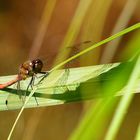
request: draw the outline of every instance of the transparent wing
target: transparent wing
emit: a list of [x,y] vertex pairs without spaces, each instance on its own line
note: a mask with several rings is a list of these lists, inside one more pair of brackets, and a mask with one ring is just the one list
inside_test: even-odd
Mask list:
[[53,93],[55,94],[59,94],[64,93],[69,90],[67,86],[66,85],[68,81],[69,73],[70,73],[69,69],[65,69],[59,79],[55,82],[54,86],[54,90]]
[[5,101],[8,110],[12,110],[13,108],[17,109],[21,108],[24,102],[23,98],[23,94],[20,89],[20,82],[17,82],[17,83],[13,85],[13,87],[14,89],[12,90],[17,89],[15,94],[13,94],[9,93],[8,98],[7,96],[6,103]]
[[71,69],[64,69],[55,71],[51,74],[49,74],[51,75],[47,78],[42,79],[46,81],[43,81],[49,84],[44,87],[44,84],[40,85],[39,88],[41,92],[41,89],[46,88],[46,93],[49,93],[51,97],[51,94],[63,94],[69,92],[67,91],[71,91],[75,90],[76,85],[75,87],[76,84],[77,86],[77,83],[73,83],[71,79],[73,79],[69,76],[71,76],[70,73],[72,72]]
[[23,103],[21,99],[20,99],[18,95],[13,94],[9,94],[7,100],[6,101],[6,105],[8,110],[16,109],[20,109],[22,107]]
[[[30,77],[32,78],[27,79],[27,81],[23,81],[17,82],[14,86],[13,84],[14,89],[18,89],[15,91],[18,93],[12,94],[10,93],[7,98],[6,103],[5,101],[8,110],[16,109],[20,109],[23,105],[26,99],[26,96],[29,95],[29,94],[32,89],[32,87],[34,83],[35,77]],[[35,97],[31,97],[31,100],[28,104],[30,104],[30,102],[33,102],[31,103],[35,106],[38,106],[38,103],[36,97],[34,96]]]
[[[62,62],[68,58],[73,56],[80,52],[81,51],[91,46],[94,43],[91,41],[83,41],[85,42],[78,43],[74,45],[65,47],[65,48],[54,53],[54,52],[49,53],[44,51],[41,55],[40,53],[39,60],[40,58],[43,62],[44,66],[47,70]],[[79,66],[80,57],[76,59],[75,59],[72,61],[68,63],[64,66],[66,68]],[[55,51],[55,48],[54,49]]]

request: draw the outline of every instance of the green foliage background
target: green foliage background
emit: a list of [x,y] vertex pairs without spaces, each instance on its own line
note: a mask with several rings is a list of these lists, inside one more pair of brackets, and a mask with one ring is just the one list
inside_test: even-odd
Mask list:
[[[11,2],[2,2],[0,13],[1,18],[0,27],[2,35],[0,44],[1,48],[0,58],[1,67],[0,71],[2,75],[16,74],[18,65],[29,59],[33,59],[37,57],[42,58],[43,60],[47,58],[47,66],[44,62],[44,70],[53,70],[69,61],[68,57],[72,55],[70,51],[63,51],[68,46],[88,40],[90,40],[96,45],[90,45],[92,49],[89,49],[89,53],[83,54],[71,67],[78,67],[96,64],[101,64],[118,62],[121,63],[117,68],[105,73],[101,73],[94,79],[89,80],[85,84],[81,84],[80,90],[83,96],[89,92],[94,94],[98,93],[105,95],[101,98],[95,98],[87,102],[73,103],[49,107],[30,109],[25,109],[18,123],[12,136],[13,139],[42,139],[46,138],[50,140],[58,139],[62,140],[69,139],[79,139],[98,140],[103,139],[107,140],[122,139],[139,139],[139,115],[138,111],[139,101],[139,95],[134,95],[140,90],[133,91],[138,84],[139,74],[139,29],[132,32],[123,29],[132,26],[131,30],[139,28],[139,24],[133,25],[140,21],[138,4],[140,2],[131,0],[125,1],[118,0],[115,2],[110,0],[106,1],[93,1],[89,0],[73,1],[62,1],[51,0],[38,2],[28,1],[15,1]],[[19,111],[7,111],[3,112],[0,112],[1,121],[0,123],[1,127],[0,134],[2,139],[6,139],[9,133]],[[113,41],[112,42],[113,37],[106,41],[110,43],[97,48],[91,51],[94,48],[105,43],[100,41],[122,30],[122,34],[117,34],[119,38]],[[112,96],[119,90],[123,88],[126,84],[128,86],[123,89],[123,96],[116,97]],[[82,45],[80,49],[85,49],[86,45]],[[129,32],[126,36],[122,36],[126,31]],[[2,77],[4,82],[9,78]],[[2,105],[4,105],[5,100],[1,100]],[[94,83],[93,87],[88,83]],[[45,87],[45,82],[41,85]],[[75,54],[72,59],[77,57]],[[78,100],[81,101],[82,97]],[[127,135],[125,134],[127,129]]]

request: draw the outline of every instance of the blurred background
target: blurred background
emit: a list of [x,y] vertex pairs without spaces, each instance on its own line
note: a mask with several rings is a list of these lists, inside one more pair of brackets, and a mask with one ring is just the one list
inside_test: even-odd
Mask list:
[[[117,1],[109,0],[71,0],[67,1],[63,0],[41,0],[43,1],[27,0],[22,1],[14,0],[13,1],[7,0],[0,0],[0,73],[1,76],[6,75],[18,74],[18,66],[28,59],[41,58],[44,63],[44,70],[48,70],[56,64],[59,60],[60,56],[62,56],[61,60],[64,60],[70,54],[63,55],[60,53],[66,48],[65,47],[89,40],[96,43],[136,23],[140,22],[140,0],[115,0]],[[17,125],[12,137],[12,140],[16,140],[20,139],[27,140],[45,140],[43,139],[52,140],[67,140],[77,126],[90,105],[90,102],[95,102],[94,99],[93,101],[89,101],[77,103],[72,103],[63,105],[30,109],[25,109]],[[136,30],[103,46],[96,49],[88,54],[81,57],[79,62],[72,66],[81,66],[94,65],[115,62],[120,62],[128,60],[139,48],[140,43],[139,39],[140,31]],[[128,112],[127,117],[116,139],[122,140],[123,139],[132,140],[140,117],[138,109],[140,106],[139,99],[140,99],[139,95],[135,95],[135,97]],[[19,111],[6,111],[0,112],[0,139],[2,140],[6,139],[17,115]],[[129,131],[130,131],[132,135],[128,135]]]

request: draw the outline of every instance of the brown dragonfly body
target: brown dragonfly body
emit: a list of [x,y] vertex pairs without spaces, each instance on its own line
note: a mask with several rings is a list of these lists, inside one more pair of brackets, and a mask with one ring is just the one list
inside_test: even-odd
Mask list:
[[0,84],[0,89],[6,88],[7,87],[19,81],[27,79],[28,77],[32,77],[36,75],[38,73],[43,73],[43,74],[46,72],[41,72],[43,65],[42,61],[40,59],[36,59],[31,61],[30,60],[25,62],[20,66],[18,76],[17,74],[16,78],[6,83],[2,84]]

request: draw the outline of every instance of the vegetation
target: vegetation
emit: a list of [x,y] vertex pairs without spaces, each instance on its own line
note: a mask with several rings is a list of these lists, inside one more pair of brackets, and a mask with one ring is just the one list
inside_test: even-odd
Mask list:
[[[52,57],[48,58],[48,65],[44,64],[45,71],[53,61],[52,69],[49,69],[50,75],[40,82],[41,77],[36,79],[36,82],[33,88],[28,91],[24,105],[19,103],[18,93],[15,85],[13,85],[0,91],[1,95],[0,102],[0,110],[12,110],[21,108],[18,114],[14,124],[11,124],[12,128],[9,125],[8,132],[4,135],[3,133],[3,139],[13,137],[17,139],[21,138],[21,133],[19,128],[18,131],[15,127],[20,121],[21,114],[27,115],[29,120],[26,129],[22,135],[22,139],[34,139],[46,137],[51,140],[56,139],[85,140],[103,140],[128,139],[130,138],[138,140],[139,138],[139,119],[137,119],[137,124],[133,133],[131,130],[127,137],[122,132],[123,128],[123,124],[126,120],[127,115],[130,116],[129,110],[132,105],[136,103],[135,98],[139,99],[139,95],[133,93],[139,93],[139,79],[140,75],[139,70],[140,63],[139,48],[139,33],[140,23],[134,20],[131,21],[131,27],[130,24],[131,15],[138,15],[133,11],[135,11],[137,4],[133,4],[132,0],[126,1],[121,10],[115,18],[112,8],[113,6],[119,6],[121,2],[118,0],[115,5],[114,2],[108,1],[98,1],[86,0],[88,1],[81,0],[74,3],[68,2],[59,2],[49,0],[42,4],[35,6],[41,9],[39,15],[30,20],[25,20],[19,19],[20,30],[25,31],[25,38],[28,37],[33,39],[27,39],[27,43],[23,44],[23,35],[21,41],[19,36],[15,42],[21,45],[20,49],[13,49],[13,54],[20,54],[21,59],[17,60],[13,64],[9,61],[8,65],[22,63],[24,58],[34,59],[40,55],[41,57],[45,54],[45,58],[50,53]],[[80,101],[80,105],[85,108],[82,115],[80,114],[76,115],[78,122],[73,118],[74,111],[76,111],[82,112],[83,109],[79,110],[75,110],[77,105],[74,105],[74,109],[72,109],[58,112],[54,115],[56,118],[63,114],[67,114],[70,110],[73,110],[73,112],[65,118],[67,127],[63,132],[59,131],[65,129],[59,123],[64,124],[64,119],[60,120],[53,123],[52,116],[48,119],[43,119],[43,115],[39,112],[44,108],[37,108],[41,106],[50,106],[54,105],[55,110],[58,108],[69,106],[78,101]],[[86,46],[86,44],[76,46],[78,51],[74,48],[68,47],[76,43],[88,41],[89,39],[91,41],[90,45]],[[28,84],[30,79],[21,82],[21,88],[20,92],[25,93]],[[16,76],[4,76],[0,77],[0,82],[2,83],[14,78]],[[31,119],[25,108],[30,108],[35,107],[32,110],[28,110],[35,114],[38,109],[37,115],[33,115],[34,119]],[[32,27],[36,29],[36,33],[32,31],[28,32],[29,27],[26,21],[31,22]],[[72,61],[76,62],[72,67],[76,66],[78,68],[71,68],[67,69],[67,64]],[[43,128],[39,129],[39,120],[41,120],[45,126],[46,132]],[[56,135],[51,136],[51,127],[55,128]],[[131,118],[132,123],[126,125],[129,129],[134,121],[136,125],[135,119]],[[42,130],[41,135],[37,135],[36,130]],[[54,48],[58,53],[58,55],[51,53]],[[59,11],[63,12],[64,16],[60,15]],[[74,50],[75,54],[71,56],[72,52],[71,50]],[[28,17],[32,17],[31,12],[30,11]],[[15,39],[19,35],[16,31]],[[30,50],[29,50],[24,46],[30,46]],[[30,124],[34,124],[34,127],[30,128]],[[8,40],[3,46],[7,46],[7,42],[10,43]],[[5,104],[8,96],[8,105]],[[23,10],[23,12],[27,16],[26,10]],[[19,15],[13,14],[13,18]],[[69,19],[65,19],[70,13]],[[133,114],[138,110],[132,110]],[[62,37],[59,35],[63,30]],[[64,51],[67,47],[72,48]],[[37,98],[37,103],[34,97],[35,95]],[[27,137],[26,132],[31,135]],[[22,55],[26,51],[26,56]],[[22,28],[22,25],[28,29]],[[71,10],[67,9],[71,6]],[[68,13],[64,13],[65,9]],[[114,23],[112,23],[113,19],[115,19]],[[59,70],[60,68],[64,68],[63,70]],[[63,103],[63,107],[59,105]],[[49,111],[49,107],[45,108]],[[52,125],[48,125],[49,121]],[[10,72],[11,74],[12,69],[11,67]],[[84,102],[88,100],[91,102]],[[70,125],[72,121],[74,124]],[[55,16],[55,22],[53,16]],[[59,130],[56,129],[58,126]],[[10,129],[9,137],[8,135]]]

